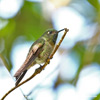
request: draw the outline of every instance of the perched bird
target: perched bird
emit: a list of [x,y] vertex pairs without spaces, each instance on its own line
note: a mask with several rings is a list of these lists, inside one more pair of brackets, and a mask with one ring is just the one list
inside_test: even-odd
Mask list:
[[58,33],[64,30],[65,29],[63,29],[59,31],[53,29],[49,29],[51,30],[46,31],[40,38],[33,43],[30,49],[25,61],[15,74],[14,77],[16,78],[16,82],[15,85],[17,86],[22,79],[26,73],[28,69],[36,64],[40,64],[39,65],[46,62],[46,61],[52,52],[55,46],[56,41],[58,36]]

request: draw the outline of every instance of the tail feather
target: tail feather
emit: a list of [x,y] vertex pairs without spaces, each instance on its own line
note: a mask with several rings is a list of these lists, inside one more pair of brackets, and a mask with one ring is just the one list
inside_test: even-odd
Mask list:
[[16,76],[16,81],[15,86],[17,86],[24,76],[26,74],[27,70],[23,71],[19,76]]

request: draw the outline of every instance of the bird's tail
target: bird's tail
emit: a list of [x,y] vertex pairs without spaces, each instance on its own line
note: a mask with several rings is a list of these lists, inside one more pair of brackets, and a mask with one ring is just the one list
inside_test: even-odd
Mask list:
[[17,86],[24,76],[26,74],[27,70],[23,71],[20,75],[14,77],[16,77],[16,81],[15,86]]

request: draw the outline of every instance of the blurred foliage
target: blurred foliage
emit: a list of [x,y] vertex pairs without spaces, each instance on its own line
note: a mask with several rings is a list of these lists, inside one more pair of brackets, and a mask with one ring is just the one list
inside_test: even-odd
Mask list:
[[[24,39],[20,40],[23,44],[24,41],[34,41],[42,35],[44,31],[48,29],[49,28],[53,27],[52,22],[49,22],[44,19],[42,15],[42,12],[41,3],[32,2],[24,1],[23,7],[20,10],[15,17],[9,19],[5,19],[1,18],[0,20],[4,21],[7,20],[8,22],[8,24],[0,30],[0,56],[8,70],[11,71],[12,67],[12,62],[10,58],[11,56],[11,52],[13,48],[13,45],[18,45],[14,43],[16,39],[20,37],[24,37]],[[72,7],[80,13],[86,20],[87,24],[96,23],[97,25],[95,34],[92,38],[85,41],[81,41],[76,43],[74,47],[67,51],[70,53],[70,54],[74,52],[78,55],[80,56],[79,62],[80,61],[78,70],[74,79],[70,80],[71,81],[65,80],[63,80],[58,74],[58,77],[55,83],[54,89],[56,89],[60,84],[69,83],[76,85],[77,81],[78,81],[79,75],[81,71],[85,66],[93,63],[97,63],[100,64],[100,26],[100,0],[72,0],[72,2],[68,5],[71,7]],[[96,98],[92,99],[95,100],[99,100],[100,98],[100,94],[98,94]],[[75,57],[74,59],[76,59]],[[91,33],[91,30],[90,31]],[[66,50],[65,51],[66,53]]]
[[97,96],[92,99],[93,100],[100,100],[100,92]]
[[[26,41],[31,41],[35,40],[40,36],[42,35],[40,34],[44,34],[43,33],[48,27],[52,27],[51,23],[48,22],[43,19],[41,9],[40,3],[33,3],[26,1],[25,1],[23,6],[16,16],[14,18],[8,19],[8,23],[5,27],[0,30],[0,39],[3,39],[5,42],[4,46],[5,48],[1,53],[0,51],[0,55],[2,55],[2,58],[5,63],[3,64],[7,63],[6,66],[9,71],[11,70],[12,66],[12,62],[10,58],[11,54],[12,47],[14,42],[18,37],[23,36],[24,38],[24,40],[19,40],[23,42]],[[0,19],[3,20],[5,19]]]
[[[86,0],[88,1],[84,0],[72,0],[72,1],[69,5],[69,6],[74,8],[75,9],[86,19],[87,23],[87,24],[91,25],[91,23],[97,23],[96,31],[94,36],[92,38],[85,41],[81,41],[76,43],[74,47],[67,51],[68,53],[72,54],[74,51],[76,54],[76,55],[80,56],[79,62],[80,61],[79,67],[75,76],[74,79],[70,80],[71,81],[67,80],[63,80],[62,77],[61,78],[59,74],[57,80],[55,83],[54,89],[55,88],[56,88],[61,84],[70,83],[76,86],[77,82],[79,78],[80,73],[85,66],[86,68],[86,65],[89,65],[93,63],[97,63],[100,64],[100,58],[99,60],[100,54],[100,40],[99,42],[100,34],[100,5],[99,0]],[[99,94],[97,98],[94,99],[96,100],[100,99]],[[75,57],[74,59],[76,59]],[[65,51],[66,53],[66,50]]]
[[89,3],[95,7],[98,12],[100,9],[100,7],[99,0],[88,0]]

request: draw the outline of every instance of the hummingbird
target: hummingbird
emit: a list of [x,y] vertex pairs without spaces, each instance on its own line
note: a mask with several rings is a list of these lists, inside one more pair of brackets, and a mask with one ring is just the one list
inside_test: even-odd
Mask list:
[[46,31],[39,39],[34,42],[30,48],[27,56],[26,59],[22,65],[15,74],[14,76],[16,79],[16,81],[15,85],[17,86],[20,82],[30,67],[34,66],[35,64],[39,64],[41,67],[41,64],[45,63],[46,61],[47,60],[54,49],[58,35],[58,33],[66,29],[62,29],[58,31],[54,29],[50,29]]

